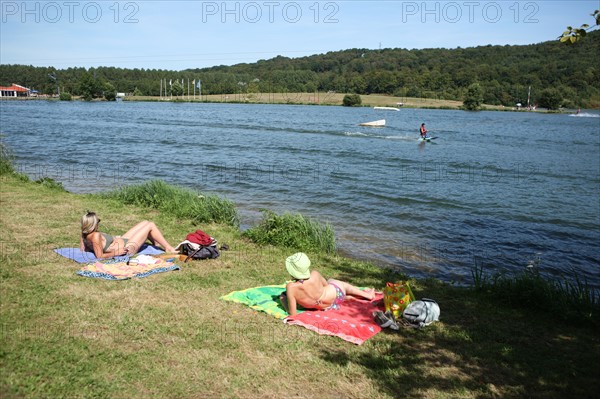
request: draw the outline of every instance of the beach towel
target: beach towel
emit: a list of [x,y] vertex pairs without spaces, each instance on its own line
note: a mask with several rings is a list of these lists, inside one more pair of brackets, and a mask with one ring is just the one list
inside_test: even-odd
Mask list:
[[219,299],[240,303],[250,307],[253,309],[266,313],[279,319],[287,318],[288,314],[284,309],[280,302],[279,297],[281,293],[285,291],[285,284],[280,285],[274,285],[251,288],[245,290],[232,292]]
[[[81,251],[80,248],[59,248],[53,250],[60,255],[67,258],[79,263],[89,263],[94,262],[99,260],[93,252]],[[157,247],[143,243],[138,254],[155,255],[160,254],[165,252]],[[126,256],[119,256],[112,259],[117,259],[121,261],[125,261],[129,258]]]
[[151,275],[181,269],[172,262],[161,259],[156,259],[156,262],[152,264],[139,263],[134,265],[127,265],[127,262],[111,260],[103,262],[94,262],[86,265],[76,273],[80,276],[110,280],[123,280],[133,278],[143,278]]
[[356,299],[348,299],[343,302],[340,309],[324,311],[306,311],[293,317],[289,317],[284,321],[288,324],[302,326],[318,333],[318,334],[335,336],[358,345],[362,344],[368,339],[380,332],[381,328],[374,320],[372,313],[377,310],[383,310],[384,308],[382,299],[383,295],[379,292],[373,301],[369,301]]
[[383,310],[383,293],[377,293],[375,299],[371,302],[365,300],[349,299],[342,303],[341,309],[324,311],[318,310],[299,310],[295,317],[291,318],[281,305],[279,298],[280,294],[285,291],[285,284],[251,288],[240,291],[235,291],[220,298],[246,305],[256,310],[264,312],[279,319],[283,319],[288,324],[301,326],[323,335],[331,335],[359,345],[382,330],[373,319],[372,313],[377,310]]

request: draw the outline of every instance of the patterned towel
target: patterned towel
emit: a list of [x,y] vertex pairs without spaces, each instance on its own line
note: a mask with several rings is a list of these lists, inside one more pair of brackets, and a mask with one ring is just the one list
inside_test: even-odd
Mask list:
[[377,310],[384,310],[383,301],[382,302],[383,295],[379,292],[373,301],[360,300],[356,299],[345,300],[342,304],[340,310],[316,311],[306,311],[296,316],[287,318],[285,322],[289,324],[302,326],[323,335],[329,335],[336,336],[345,340],[359,345],[363,343],[368,339],[381,331],[381,327],[375,323],[372,313]]
[[97,278],[111,280],[123,280],[135,277],[142,278],[155,274],[175,270],[181,269],[172,262],[157,258],[158,262],[151,264],[144,264],[140,263],[135,265],[127,265],[127,263],[122,261],[114,261],[96,262],[88,264],[76,273],[83,277]]
[[[59,248],[53,250],[60,255],[75,261],[79,263],[87,263],[94,262],[99,260],[93,252],[82,251],[78,248]],[[138,254],[155,255],[164,253],[164,251],[157,247],[143,243]],[[118,259],[122,261],[126,261],[128,257],[123,256],[113,258]]]
[[264,312],[279,319],[287,318],[288,314],[281,305],[279,298],[280,294],[285,290],[285,284],[281,285],[275,285],[250,288],[245,290],[232,292],[220,298],[220,299],[239,303],[246,305],[256,310]]

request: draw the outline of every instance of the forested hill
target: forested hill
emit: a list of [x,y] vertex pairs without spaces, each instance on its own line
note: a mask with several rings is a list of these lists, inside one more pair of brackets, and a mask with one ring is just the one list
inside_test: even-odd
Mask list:
[[55,74],[62,89],[76,95],[81,94],[82,83],[89,84],[90,77],[121,92],[160,96],[161,79],[166,79],[171,90],[187,90],[188,82],[201,80],[202,94],[252,92],[324,92],[331,91],[364,94],[378,93],[400,96],[462,100],[469,85],[478,82],[483,90],[485,104],[513,105],[517,102],[526,103],[528,87],[531,87],[532,103],[543,90],[553,89],[563,97],[563,106],[600,106],[600,68],[597,62],[600,51],[600,31],[594,31],[577,44],[569,46],[554,40],[538,44],[514,46],[481,46],[472,48],[411,50],[401,49],[352,49],[298,58],[277,57],[252,63],[179,71],[148,69],[127,69],[112,67],[55,69],[51,67],[37,67],[17,65],[0,65],[0,86],[16,83],[48,93],[56,92],[56,84],[47,77],[50,72]]

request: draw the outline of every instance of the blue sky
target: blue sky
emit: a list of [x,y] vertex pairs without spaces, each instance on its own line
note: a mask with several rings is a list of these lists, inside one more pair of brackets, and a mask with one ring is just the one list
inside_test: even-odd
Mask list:
[[0,63],[51,66],[58,68],[107,66],[179,70],[257,61],[278,56],[297,57],[353,48],[451,48],[495,44],[529,44],[555,39],[570,25],[577,27],[584,23],[592,24],[593,19],[589,14],[600,7],[599,1],[470,1],[298,1],[276,0],[254,1],[106,1],[68,0],[45,1],[1,1]]

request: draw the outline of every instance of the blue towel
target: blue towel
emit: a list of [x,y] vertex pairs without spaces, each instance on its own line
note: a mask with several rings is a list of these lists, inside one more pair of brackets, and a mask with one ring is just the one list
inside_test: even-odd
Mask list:
[[[93,252],[82,251],[78,248],[59,248],[54,250],[58,254],[65,257],[75,261],[79,263],[89,263],[94,262],[99,260]],[[155,255],[164,253],[164,251],[157,247],[147,244],[143,244],[138,254]],[[125,261],[130,257],[126,256],[119,256],[112,258],[118,261]]]

